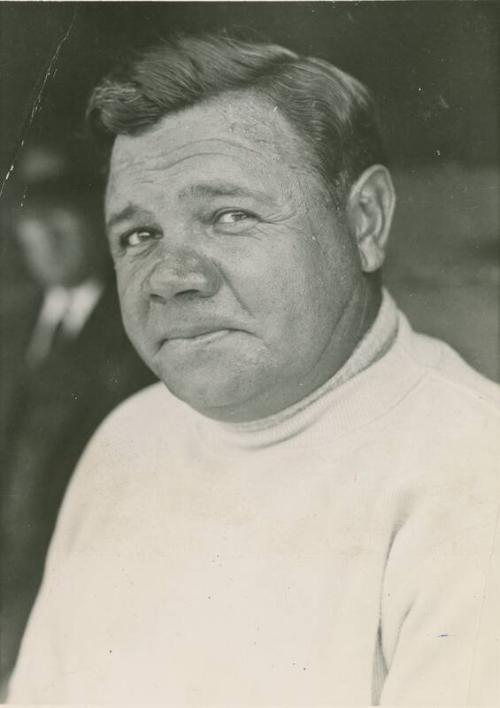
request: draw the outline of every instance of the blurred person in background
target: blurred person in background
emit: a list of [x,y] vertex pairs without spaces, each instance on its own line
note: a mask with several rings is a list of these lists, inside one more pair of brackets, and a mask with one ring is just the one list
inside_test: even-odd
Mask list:
[[4,410],[1,441],[2,489],[1,531],[1,680],[5,682],[13,666],[24,627],[41,578],[46,552],[61,500],[77,460],[88,438],[106,414],[123,399],[154,380],[131,347],[123,331],[110,262],[102,232],[99,193],[95,190],[94,177],[79,164],[67,149],[47,145],[33,145],[25,150],[19,165],[19,177],[25,194],[13,216],[13,230],[38,291],[35,303],[26,309],[25,321],[19,324],[27,332],[16,370],[9,371],[8,398],[2,401]]

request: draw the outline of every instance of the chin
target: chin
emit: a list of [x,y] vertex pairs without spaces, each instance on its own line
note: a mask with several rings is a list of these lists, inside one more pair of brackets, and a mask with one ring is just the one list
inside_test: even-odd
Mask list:
[[[241,347],[241,337],[225,337],[221,341],[199,349],[183,342],[161,347],[150,360],[150,366],[172,394],[202,414],[215,419],[233,419],[231,412],[239,410],[248,401],[259,395],[259,388],[265,388],[262,373],[268,368],[263,360],[261,347],[249,346]],[[254,345],[253,339],[249,344]]]
[[193,372],[189,375],[183,376],[175,376],[170,372],[160,371],[159,374],[161,379],[171,393],[179,399],[204,416],[215,419],[229,421],[235,419],[236,412],[245,407],[245,403],[256,395],[257,391],[247,391],[249,378],[245,376],[231,375],[227,368],[219,367],[218,371],[209,373],[205,372]]

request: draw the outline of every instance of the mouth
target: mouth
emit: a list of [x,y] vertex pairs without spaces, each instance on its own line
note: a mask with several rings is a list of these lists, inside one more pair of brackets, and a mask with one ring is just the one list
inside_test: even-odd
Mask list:
[[205,332],[172,336],[164,338],[160,343],[160,347],[173,345],[196,346],[201,346],[210,344],[224,338],[236,330],[230,329],[218,329]]

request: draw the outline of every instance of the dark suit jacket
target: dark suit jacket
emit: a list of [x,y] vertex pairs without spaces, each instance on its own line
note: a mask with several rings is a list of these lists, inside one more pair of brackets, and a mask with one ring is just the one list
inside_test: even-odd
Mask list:
[[114,287],[108,287],[77,337],[59,344],[34,371],[20,364],[14,382],[10,382],[9,402],[4,404],[2,445],[0,453],[2,504],[0,527],[2,543],[1,554],[1,603],[0,649],[3,677],[11,670],[26,621],[42,576],[44,560],[61,501],[73,470],[88,439],[105,416],[122,400],[155,380],[133,350],[124,332]]

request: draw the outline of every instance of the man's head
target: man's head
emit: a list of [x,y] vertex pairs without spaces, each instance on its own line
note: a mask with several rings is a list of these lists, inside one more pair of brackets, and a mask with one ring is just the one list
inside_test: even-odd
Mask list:
[[89,110],[90,123],[113,145],[106,201],[109,240],[116,267],[125,326],[138,351],[174,394],[205,414],[222,420],[250,420],[272,414],[308,395],[344,363],[371,322],[380,299],[376,274],[381,265],[393,207],[393,191],[387,171],[380,165],[383,155],[369,94],[358,82],[323,61],[301,58],[280,47],[244,44],[221,38],[185,38],[144,53],[123,74],[104,80],[94,93]]
[[26,148],[19,165],[18,175],[24,194],[22,207],[16,210],[14,217],[15,231],[32,274],[42,287],[46,288],[57,285],[71,287],[91,277],[100,276],[110,260],[103,246],[100,200],[84,175],[78,172],[70,154],[63,149],[49,145],[36,144]]

